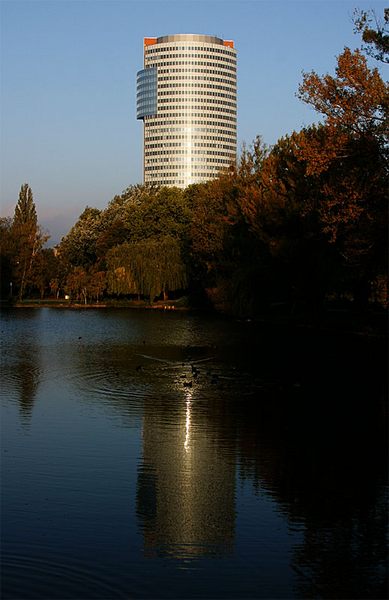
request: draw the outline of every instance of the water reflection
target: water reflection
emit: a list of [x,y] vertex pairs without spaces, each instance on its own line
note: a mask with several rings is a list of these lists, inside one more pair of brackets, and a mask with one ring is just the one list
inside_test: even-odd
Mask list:
[[39,364],[39,356],[37,347],[33,348],[29,347],[27,356],[24,351],[18,358],[18,362],[15,368],[19,376],[16,384],[19,394],[19,403],[21,422],[26,426],[28,425],[31,419],[34,402],[36,396],[39,383],[39,377],[40,373]]
[[184,446],[186,452],[188,453],[190,449],[190,435],[191,421],[192,399],[192,392],[188,391],[186,395],[186,428]]
[[40,351],[39,345],[30,341],[24,345],[16,344],[10,347],[10,349],[2,354],[2,393],[4,397],[13,396],[17,399],[19,410],[21,424],[25,427],[29,426],[41,376]]
[[235,461],[216,442],[212,424],[208,423],[204,407],[198,401],[197,390],[185,389],[179,398],[171,399],[164,397],[146,403],[144,410],[142,439],[143,449],[142,462],[138,472],[137,499],[137,512],[143,532],[144,550],[148,556],[170,555],[180,559],[184,558],[229,553],[233,546],[235,522]]
[[[9,551],[4,580],[5,598],[62,598],[64,588],[68,598],[103,597],[334,598],[387,598],[387,424],[380,410],[386,361],[381,344],[304,335],[295,336],[215,319],[150,313],[62,313],[44,312],[41,320],[25,318],[21,311],[9,321],[3,378],[6,441],[3,456],[3,549]],[[34,425],[28,435],[20,436],[19,413],[28,420],[35,402]],[[60,569],[48,569],[54,559]]]
[[[340,384],[328,403],[328,390],[316,391],[314,412],[312,411],[313,389],[291,391],[284,397],[271,396],[261,403],[249,403],[239,417],[239,448],[241,477],[252,481],[258,494],[265,493],[273,498],[287,518],[291,532],[302,531],[302,542],[294,544],[291,565],[297,575],[295,595],[300,598],[334,597],[341,598],[386,598],[388,590],[387,535],[388,531],[387,490],[387,443],[386,426],[380,415],[373,407],[378,399],[370,397],[372,404],[371,410],[358,411],[359,395],[366,393],[364,387],[347,387],[353,401],[349,404],[342,396],[344,386]],[[341,401],[346,405],[345,411],[339,408]],[[361,386],[362,382],[358,376],[357,384]]]

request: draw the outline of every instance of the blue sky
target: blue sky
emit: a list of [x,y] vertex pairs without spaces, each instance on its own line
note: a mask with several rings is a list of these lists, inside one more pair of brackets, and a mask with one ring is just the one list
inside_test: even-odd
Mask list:
[[0,139],[1,215],[12,216],[22,182],[28,182],[33,191],[39,222],[52,236],[52,243],[58,242],[67,232],[87,205],[103,209],[112,197],[130,185],[142,182],[142,123],[135,118],[135,74],[143,65],[143,37],[182,33],[203,33],[234,40],[238,55],[238,145],[249,143],[259,134],[267,144],[273,144],[282,136],[318,120],[319,116],[295,97],[303,71],[334,72],[336,57],[347,46],[357,48],[361,39],[353,33],[352,15],[355,8],[374,9],[379,16],[383,15],[384,2],[361,3],[345,0],[322,1],[212,0],[180,1],[150,0],[0,0],[1,22],[1,128]]

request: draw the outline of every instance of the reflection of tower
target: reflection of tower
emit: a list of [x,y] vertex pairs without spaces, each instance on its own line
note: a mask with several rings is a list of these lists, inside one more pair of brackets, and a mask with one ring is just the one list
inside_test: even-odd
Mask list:
[[192,398],[192,390],[187,390],[184,402],[179,406],[173,401],[168,402],[161,400],[145,406],[143,436],[143,463],[138,476],[138,514],[142,522],[146,551],[153,551],[178,557],[187,557],[228,551],[233,544],[235,512],[235,464],[220,448],[215,441],[206,418]]
[[16,384],[19,394],[19,403],[21,419],[23,424],[27,425],[31,418],[35,398],[39,381],[39,369],[38,364],[39,356],[36,345],[29,347],[21,351],[18,357],[18,362],[13,371],[16,380]]

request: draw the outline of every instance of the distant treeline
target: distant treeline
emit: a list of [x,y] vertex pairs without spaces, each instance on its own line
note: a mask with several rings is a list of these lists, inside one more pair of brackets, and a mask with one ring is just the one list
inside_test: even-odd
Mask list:
[[61,243],[54,249],[43,248],[47,239],[39,227],[31,189],[26,183],[22,186],[13,219],[1,219],[1,298],[62,297],[66,294],[74,301],[87,303],[105,298],[164,299],[186,295],[194,303],[206,302],[234,314],[254,315],[281,304],[288,310],[317,311],[327,299],[347,299],[361,307],[372,301],[387,305],[388,137],[389,92],[377,69],[368,67],[366,51],[386,63],[388,59],[388,36],[384,34],[388,19],[374,30],[370,28],[369,14],[362,12],[355,22],[361,32],[381,33],[381,38],[365,40],[369,45],[365,51],[345,49],[339,57],[335,76],[305,73],[297,95],[323,115],[323,122],[283,137],[272,147],[265,146],[259,137],[248,147],[243,147],[238,163],[207,183],[192,185],[184,189],[134,185],[112,199],[105,210],[87,207]]

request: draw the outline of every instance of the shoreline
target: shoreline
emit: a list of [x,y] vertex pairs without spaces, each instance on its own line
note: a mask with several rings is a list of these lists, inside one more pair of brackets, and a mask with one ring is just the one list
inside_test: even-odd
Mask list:
[[170,313],[183,312],[205,312],[215,316],[239,321],[248,325],[253,324],[299,331],[346,335],[371,338],[388,339],[388,311],[377,311],[373,309],[365,313],[354,313],[350,310],[331,308],[316,317],[306,314],[295,315],[275,314],[265,314],[247,318],[216,311],[209,308],[181,305],[172,300],[155,302],[151,305],[141,302],[101,302],[90,304],[72,303],[54,300],[50,301],[43,301],[30,301],[10,303],[1,303],[0,308],[13,309],[21,309],[26,308],[31,309],[44,308],[64,310],[86,310],[101,309],[110,310],[114,309],[145,310],[157,310]]
[[162,303],[155,303],[151,305],[140,303],[117,303],[117,304],[104,302],[83,304],[81,303],[57,302],[58,301],[49,302],[45,301],[41,302],[37,301],[27,301],[25,302],[21,302],[2,304],[2,308],[57,308],[74,310],[95,309],[115,309],[119,308],[132,309],[159,310],[172,311],[184,311],[197,310],[190,307],[184,306],[177,306],[168,302]]

